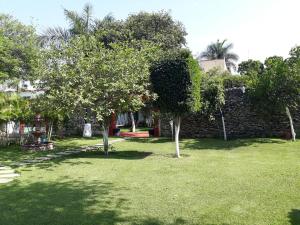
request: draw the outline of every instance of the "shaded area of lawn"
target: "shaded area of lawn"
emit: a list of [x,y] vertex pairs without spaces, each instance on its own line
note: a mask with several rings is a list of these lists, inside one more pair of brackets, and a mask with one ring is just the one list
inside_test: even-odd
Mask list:
[[291,225],[299,225],[300,223],[300,210],[298,209],[293,209],[289,212],[289,216]]
[[[0,224],[14,225],[23,224],[37,225],[44,224],[99,224],[99,220],[103,224],[113,224],[124,221],[120,216],[120,209],[126,204],[126,199],[113,194],[117,189],[110,183],[94,182],[93,185],[80,182],[68,181],[70,182],[35,182],[24,186],[18,185],[12,185],[0,190]],[[100,206],[103,210],[95,212],[87,209],[94,205]]]
[[[138,216],[134,217],[123,215],[128,209],[128,200],[126,197],[119,195],[123,188],[117,188],[111,183],[107,183],[96,181],[91,184],[75,181],[67,181],[63,182],[35,182],[24,186],[17,184],[8,186],[4,188],[0,189],[0,225],[23,225],[27,224],[34,225],[53,225],[64,224],[69,225],[74,224],[96,225],[94,224],[110,225],[123,223],[141,225],[158,225],[167,224],[156,218],[146,218],[140,219]],[[178,218],[169,225],[186,224],[183,219]],[[95,210],[100,208],[102,210]]]

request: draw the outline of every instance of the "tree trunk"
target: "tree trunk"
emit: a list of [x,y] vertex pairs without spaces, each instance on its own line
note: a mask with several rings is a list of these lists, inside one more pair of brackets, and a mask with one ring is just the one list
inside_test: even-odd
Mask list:
[[292,117],[288,107],[286,107],[286,113],[289,119],[291,132],[292,137],[292,141],[295,141],[296,139],[296,134],[294,129]]
[[179,136],[180,128],[181,120],[180,116],[176,117],[175,116],[174,122],[175,122],[174,126],[175,124],[175,137],[176,153],[176,157],[179,158],[180,158],[179,140]]
[[174,121],[172,120],[170,121],[171,133],[171,138],[173,142],[174,132]]
[[130,112],[131,121],[132,125],[132,132],[135,132],[136,130],[135,121],[133,112]]
[[48,135],[48,142],[50,142],[52,137],[53,125],[53,121],[50,121],[48,132],[47,137]]
[[8,128],[8,123],[6,120],[6,128],[5,126],[6,132],[6,144],[8,147],[9,143],[9,139]]
[[227,141],[227,135],[226,131],[225,122],[224,116],[222,111],[220,107],[219,111],[220,109],[220,112],[222,120],[223,132],[224,140]]
[[106,123],[104,121],[102,126],[103,128],[103,134],[102,132],[103,139],[103,143],[104,151],[105,155],[108,155],[109,145],[108,141],[109,131],[109,123]]

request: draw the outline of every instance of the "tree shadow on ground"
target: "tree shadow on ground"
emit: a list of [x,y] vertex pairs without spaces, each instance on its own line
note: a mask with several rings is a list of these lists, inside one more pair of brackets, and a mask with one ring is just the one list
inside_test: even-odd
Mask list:
[[75,224],[83,224],[90,225],[101,224],[105,225],[114,224],[125,221],[121,216],[121,210],[126,210],[126,204],[127,200],[117,194],[119,190],[110,183],[105,183],[97,181],[93,182],[93,184],[89,183],[70,181],[64,182],[38,182],[25,185],[15,182],[11,185],[0,188],[0,225],[42,225]]
[[201,139],[185,140],[181,142],[183,149],[188,150],[234,150],[235,148],[247,146],[254,146],[260,144],[282,144],[286,142],[283,140],[277,139],[257,138],[255,139],[240,139],[230,140],[226,141],[218,139]]
[[[185,220],[180,217],[177,218],[173,221],[175,222],[166,222],[156,218],[152,218],[151,217],[144,219],[140,220],[137,222],[132,223],[132,225],[215,225],[217,224],[205,223],[204,223],[200,221],[195,222],[195,223]],[[221,224],[218,225],[228,225],[230,224],[223,223]]]
[[[60,181],[36,182],[23,184],[19,182],[14,182],[5,186],[0,186],[0,225],[60,225],[64,224],[69,225],[75,224],[94,225],[111,225],[122,224],[145,225],[169,225],[194,224],[178,217],[173,219],[174,222],[166,221],[161,218],[139,216],[138,213],[133,216],[128,215],[131,203],[125,196],[126,191],[133,191],[123,187],[116,187],[113,183],[103,182],[97,180],[86,182],[71,179],[66,177],[60,177]],[[195,224],[211,225],[200,221]],[[172,218],[167,219],[172,221]]]
[[289,213],[288,215],[289,219],[291,225],[299,225],[300,223],[300,210],[298,209],[292,209]]
[[[105,155],[103,151],[101,151],[81,152],[81,153],[68,156],[64,156],[60,158],[50,160],[41,162],[39,163],[31,164],[27,165],[27,168],[34,167],[40,168],[43,169],[48,169],[49,171],[49,168],[57,166],[63,163],[71,166],[75,166],[85,164],[92,164],[91,162],[87,161],[82,161],[82,160],[87,159],[93,159],[91,158],[108,160],[112,159],[131,160],[141,160],[153,154],[152,152],[138,151],[131,150],[129,151],[115,151],[109,152],[108,156]],[[71,161],[70,159],[83,159],[79,161],[77,160],[75,161]]]

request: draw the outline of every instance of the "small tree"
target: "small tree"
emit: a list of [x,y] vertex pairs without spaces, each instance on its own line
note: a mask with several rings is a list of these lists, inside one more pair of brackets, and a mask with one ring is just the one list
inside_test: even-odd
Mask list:
[[201,87],[202,87],[201,93],[202,97],[202,104],[203,110],[209,117],[214,119],[214,114],[215,116],[216,111],[219,111],[221,116],[222,122],[224,140],[226,141],[227,139],[226,129],[224,115],[222,109],[225,104],[225,93],[223,81],[223,78],[217,74],[216,76],[212,76],[205,74],[207,75],[203,76],[202,83]]
[[201,106],[200,97],[200,90],[201,74],[198,63],[190,54],[186,54],[186,52],[182,52],[174,56],[165,58],[155,63],[151,68],[151,79],[153,90],[158,96],[156,103],[162,113],[168,113],[174,118],[175,132],[176,154],[178,158],[180,157],[179,140],[179,136],[181,121],[181,117],[186,113],[192,111],[199,111]]
[[273,57],[267,58],[264,64],[265,68],[261,76],[252,77],[249,83],[249,90],[251,98],[254,104],[259,108],[270,113],[279,112],[285,112],[289,120],[291,132],[292,139],[294,142],[296,138],[296,134],[294,130],[293,122],[291,114],[290,109],[294,109],[298,107],[300,103],[300,61],[298,56],[292,54],[297,51],[295,47],[290,53],[291,57],[284,61],[282,57],[273,56]]
[[112,44],[110,48],[106,48],[93,37],[78,36],[59,48],[55,47],[52,51],[47,54],[48,70],[46,71],[44,84],[47,89],[46,94],[66,105],[68,111],[85,108],[89,108],[94,116],[103,128],[103,140],[105,153],[108,154],[108,132],[111,116],[114,113],[123,112],[134,103],[135,106],[143,107],[143,97],[150,95],[149,88],[149,68],[147,59],[141,51],[128,47],[124,44]]

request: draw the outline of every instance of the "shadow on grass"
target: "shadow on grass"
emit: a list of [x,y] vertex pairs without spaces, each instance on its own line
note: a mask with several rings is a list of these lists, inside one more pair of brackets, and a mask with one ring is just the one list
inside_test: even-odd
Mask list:
[[[131,223],[134,225],[186,225],[217,225],[215,224],[210,224],[212,223],[206,224],[208,223],[202,223],[199,221],[196,223],[192,223],[181,218],[180,217],[175,219],[174,222],[168,223],[167,223],[156,218],[150,218],[144,219],[136,223]],[[228,225],[230,224],[221,223],[223,224],[218,224],[221,225]]]
[[[181,139],[180,142],[181,147],[182,145],[182,150],[186,149],[189,150],[231,150],[238,147],[254,145],[259,144],[281,144],[285,142],[284,140],[276,139],[261,138],[243,139],[237,139],[225,141],[221,139],[214,139],[205,138],[201,139]],[[132,138],[127,140],[127,142],[135,143],[156,144],[161,144],[174,142],[171,139],[167,138]]]
[[200,139],[186,140],[181,142],[182,145],[184,149],[189,150],[232,150],[239,147],[250,146],[254,146],[260,144],[281,144],[285,142],[284,140],[276,139],[270,139],[260,138],[258,139],[240,139],[230,140],[226,141],[218,139]]
[[[0,186],[0,225],[60,225],[64,224],[69,225],[73,224],[96,225],[110,225],[123,224],[146,225],[170,225],[193,224],[179,217],[173,219],[173,223],[164,221],[160,218],[150,217],[140,217],[137,212],[134,216],[128,216],[131,204],[130,200],[124,197],[124,191],[133,191],[126,188],[116,187],[113,183],[103,182],[95,180],[88,183],[81,181],[71,180],[70,177],[62,177],[60,182],[55,181],[49,182],[37,182],[28,184],[24,184],[16,182],[6,186]],[[205,224],[200,222],[194,224]]]
[[99,159],[103,159],[108,160],[112,159],[133,160],[140,160],[145,158],[153,154],[152,152],[132,151],[117,151],[109,152],[109,155],[107,156],[101,151],[95,151],[91,152],[83,152],[81,153],[68,156],[64,156],[60,158],[50,160],[41,162],[40,163],[30,164],[25,167],[29,169],[32,167],[36,167],[41,169],[54,170],[51,168],[62,164],[67,164],[70,166],[87,165],[92,163],[88,161],[77,161],[79,160],[73,161],[75,160],[71,161],[68,159],[93,159],[91,158]]
[[121,209],[126,210],[126,204],[127,200],[117,195],[119,189],[115,188],[112,183],[103,183],[96,181],[92,184],[88,184],[81,182],[69,181],[71,182],[48,182],[46,183],[38,182],[27,185],[15,184],[0,188],[0,225],[24,225],[28,224],[33,225],[42,225],[75,224],[85,224],[89,225],[100,224],[106,225],[110,224],[114,224],[126,221],[121,215]]
[[300,210],[298,209],[293,209],[289,212],[288,216],[290,220],[290,224],[293,225],[299,225],[300,223]]
[[[152,152],[139,151],[135,150],[128,150],[126,151],[109,151],[109,152],[108,156],[105,155],[103,151],[97,151],[87,152],[83,152],[77,155],[75,155],[75,157],[82,158],[89,158],[108,159],[114,159],[133,160],[140,160],[145,158],[153,154]],[[73,155],[72,158],[74,158]]]

